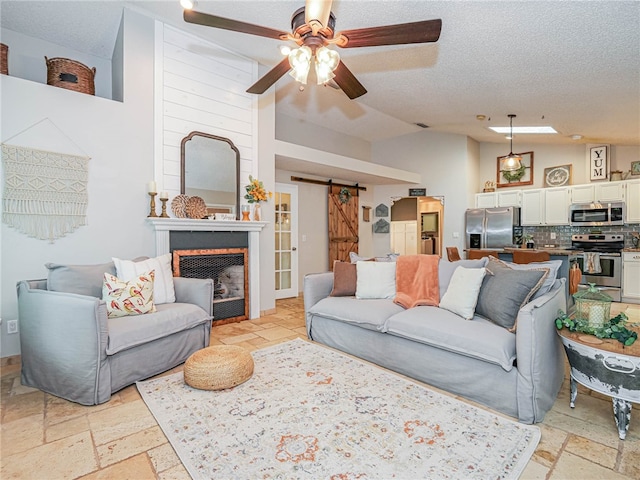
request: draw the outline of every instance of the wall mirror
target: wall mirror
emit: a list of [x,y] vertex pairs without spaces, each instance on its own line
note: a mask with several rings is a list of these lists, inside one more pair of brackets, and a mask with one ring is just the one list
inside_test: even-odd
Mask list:
[[190,196],[197,196],[203,199],[207,207],[208,216],[217,213],[233,213],[238,220],[239,210],[239,199],[238,188],[240,165],[240,156],[238,148],[229,139],[201,132],[193,131],[181,141],[181,193]]

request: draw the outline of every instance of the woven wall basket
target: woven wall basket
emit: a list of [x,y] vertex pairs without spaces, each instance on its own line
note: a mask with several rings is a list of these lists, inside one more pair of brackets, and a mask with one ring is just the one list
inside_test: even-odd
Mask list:
[[3,74],[8,75],[8,46],[4,44],[0,43],[0,74]]
[[96,67],[90,68],[77,61],[59,57],[48,59],[45,55],[45,59],[47,66],[47,84],[92,95],[95,95],[95,88],[94,79],[96,71]]

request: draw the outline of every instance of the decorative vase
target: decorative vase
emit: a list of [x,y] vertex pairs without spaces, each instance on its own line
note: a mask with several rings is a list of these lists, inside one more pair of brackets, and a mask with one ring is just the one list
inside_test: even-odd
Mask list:
[[249,221],[250,219],[250,205],[241,205],[242,221]]
[[255,203],[254,205],[253,216],[253,220],[256,221],[260,221],[261,219],[260,205],[259,203]]

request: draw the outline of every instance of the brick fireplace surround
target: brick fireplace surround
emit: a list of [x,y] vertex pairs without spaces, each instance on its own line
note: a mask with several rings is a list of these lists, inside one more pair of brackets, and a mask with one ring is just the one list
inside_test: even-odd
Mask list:
[[[249,287],[249,319],[260,318],[260,280],[259,243],[261,231],[268,222],[244,221],[225,221],[167,218],[147,218],[147,221],[154,227],[156,240],[156,255],[162,255],[171,252],[170,237],[172,232],[246,232],[248,237],[248,265]],[[200,245],[199,248],[207,248],[211,245]]]

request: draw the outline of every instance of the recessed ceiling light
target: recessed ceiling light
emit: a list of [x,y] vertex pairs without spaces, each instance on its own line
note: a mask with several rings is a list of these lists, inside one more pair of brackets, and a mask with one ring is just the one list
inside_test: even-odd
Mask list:
[[180,0],[180,2],[181,6],[185,9],[190,10],[194,8],[196,4],[196,1],[194,0]]
[[[559,133],[552,127],[550,126],[522,126],[518,127],[513,127],[513,134],[555,134]],[[511,131],[510,127],[487,127],[491,130],[497,133],[503,134],[507,134]]]
[[573,140],[580,140],[584,137],[582,135],[578,134],[575,134],[570,136],[570,138]]

